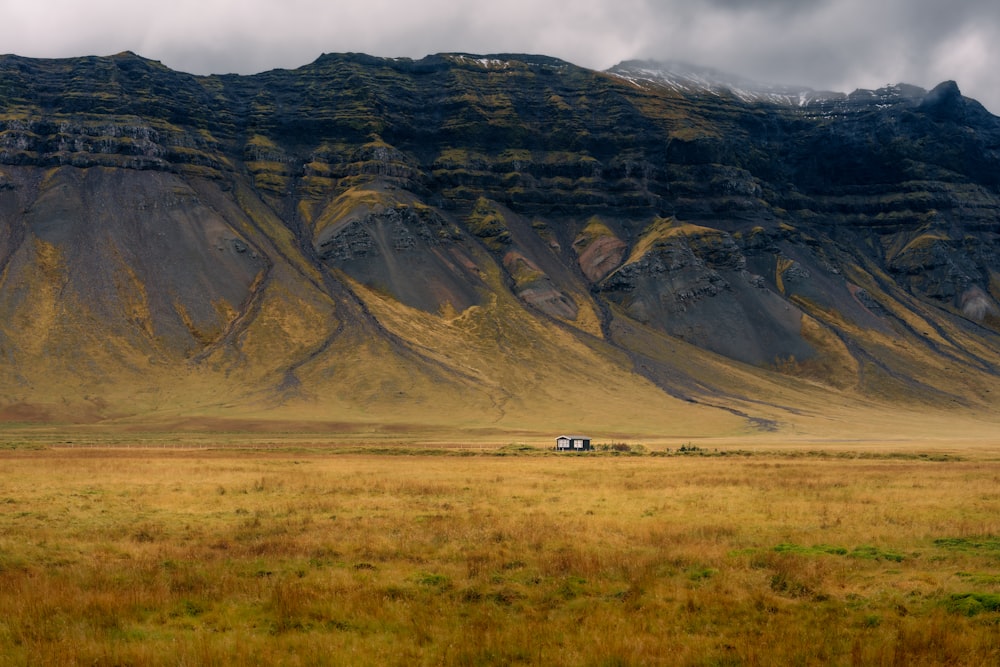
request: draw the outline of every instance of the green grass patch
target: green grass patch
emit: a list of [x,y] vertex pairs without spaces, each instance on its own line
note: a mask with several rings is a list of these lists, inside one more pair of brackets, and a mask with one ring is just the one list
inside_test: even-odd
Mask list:
[[442,590],[447,589],[451,587],[451,582],[450,578],[444,575],[435,573],[419,573],[416,578],[417,583],[421,585]]
[[895,562],[901,562],[905,559],[904,555],[894,552],[882,550],[875,546],[868,545],[864,546],[859,546],[850,552],[849,557],[867,560],[883,560]]
[[818,556],[824,555],[845,556],[866,560],[880,560],[896,562],[902,562],[906,556],[897,552],[887,551],[871,545],[858,546],[851,550],[838,546],[822,544],[811,546],[806,546],[789,543],[782,543],[774,547],[774,552]]
[[992,593],[961,593],[949,595],[944,603],[945,607],[949,612],[966,616],[976,616],[983,613],[995,613],[1000,612],[1000,594]]
[[803,555],[846,555],[849,551],[845,548],[836,546],[820,544],[809,547],[790,543],[782,543],[774,547],[774,551],[780,553],[791,553]]
[[958,538],[952,537],[935,539],[934,544],[939,547],[961,551],[1000,551],[1000,537],[988,536],[979,538]]
[[21,442],[0,442],[0,450],[40,450],[44,449],[44,446],[37,443]]

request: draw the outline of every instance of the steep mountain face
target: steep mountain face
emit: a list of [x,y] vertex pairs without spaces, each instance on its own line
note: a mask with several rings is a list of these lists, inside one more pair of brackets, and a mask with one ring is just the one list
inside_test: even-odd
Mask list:
[[44,61],[0,56],[0,415],[12,418],[181,421],[195,415],[255,415],[400,428],[590,429],[605,433],[682,433],[709,418],[719,431],[778,426],[806,413],[821,419],[824,404],[918,406],[990,411],[1000,366],[1000,121],[947,82],[928,92],[907,85],[844,95],[747,87],[650,63],[624,63],[604,74],[541,56],[438,55],[418,61],[329,54],[298,70],[197,78],[127,53],[111,57]]

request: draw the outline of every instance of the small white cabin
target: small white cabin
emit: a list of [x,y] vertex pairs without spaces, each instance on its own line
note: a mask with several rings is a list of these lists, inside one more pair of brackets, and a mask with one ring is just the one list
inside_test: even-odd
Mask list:
[[592,449],[591,442],[591,438],[585,436],[575,435],[562,435],[556,438],[556,451],[588,451]]

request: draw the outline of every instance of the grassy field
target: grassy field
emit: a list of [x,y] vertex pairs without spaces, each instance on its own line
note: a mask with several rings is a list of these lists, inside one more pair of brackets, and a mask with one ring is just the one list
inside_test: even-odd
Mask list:
[[520,446],[478,451],[378,449],[141,449],[20,447],[0,451],[0,665],[452,665],[533,664],[574,665],[980,665],[1000,663],[1000,455],[988,446],[943,454],[899,447],[738,451],[734,448],[558,455]]

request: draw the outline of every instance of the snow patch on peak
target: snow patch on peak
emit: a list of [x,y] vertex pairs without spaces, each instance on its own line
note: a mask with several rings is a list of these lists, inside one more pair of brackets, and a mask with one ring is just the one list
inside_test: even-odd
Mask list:
[[607,70],[608,74],[627,80],[640,87],[654,86],[669,89],[681,94],[708,93],[720,96],[732,96],[746,103],[769,103],[778,105],[803,107],[815,102],[843,99],[845,94],[826,91],[819,91],[803,86],[789,86],[759,82],[711,68],[701,67],[678,61],[648,61],[634,60],[623,62]]
[[564,70],[570,66],[567,62],[552,57],[527,54],[488,54],[484,55],[464,53],[449,53],[441,55],[448,61],[465,66],[470,66],[492,71],[498,71],[528,68],[538,68],[550,70]]
[[886,108],[901,104],[920,102],[928,94],[924,89],[906,84],[888,85],[875,90],[859,89],[849,94],[827,91],[818,91],[808,87],[763,83],[714,69],[692,65],[678,61],[663,61],[634,60],[622,62],[605,72],[639,87],[667,89],[682,95],[711,95],[738,100],[747,104],[767,104],[796,108],[809,115],[829,116],[855,113],[873,108]]

